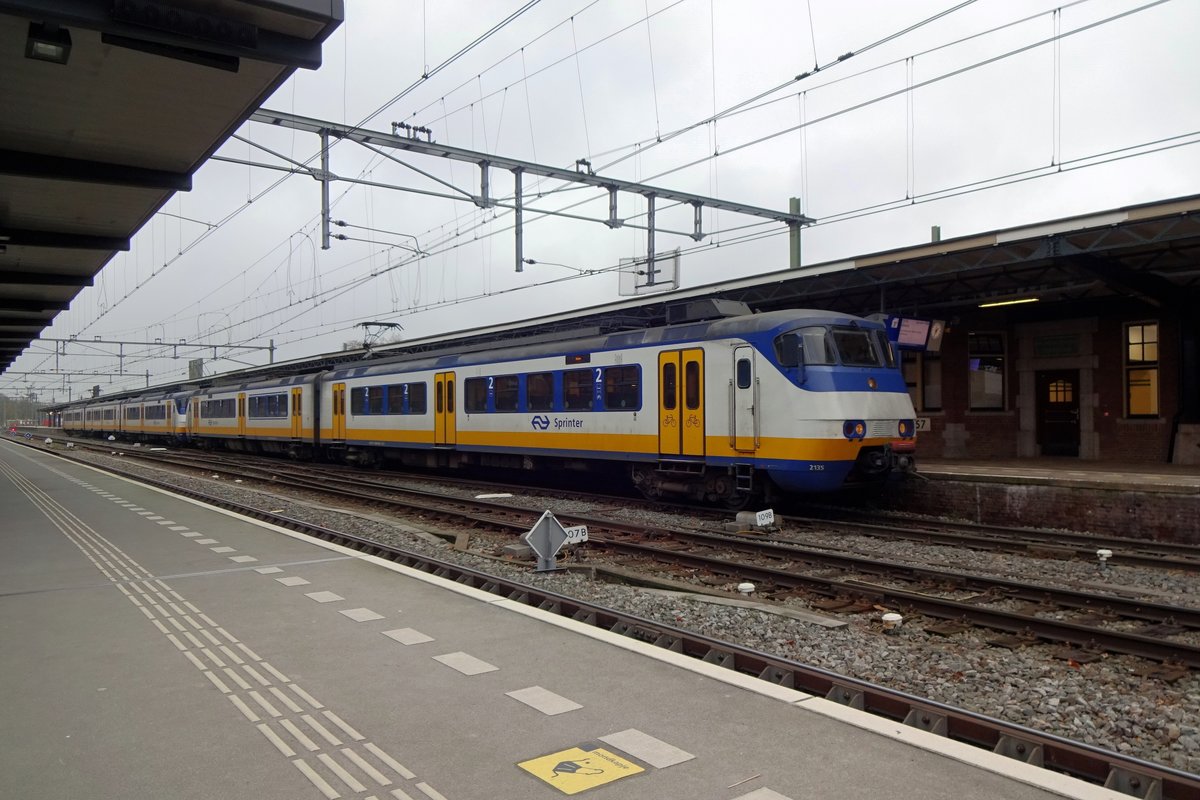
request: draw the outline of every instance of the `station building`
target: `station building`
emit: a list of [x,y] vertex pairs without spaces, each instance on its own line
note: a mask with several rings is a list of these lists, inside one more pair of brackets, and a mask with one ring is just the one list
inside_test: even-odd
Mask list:
[[1052,456],[1091,461],[1200,464],[1200,330],[1196,286],[1200,276],[1200,194],[907,247],[846,260],[783,270],[538,321],[532,329],[546,336],[590,325],[590,332],[671,321],[673,309],[694,300],[739,301],[757,312],[788,308],[817,308],[927,322],[921,344],[902,351],[904,372],[918,416],[918,455],[931,458],[998,459]]

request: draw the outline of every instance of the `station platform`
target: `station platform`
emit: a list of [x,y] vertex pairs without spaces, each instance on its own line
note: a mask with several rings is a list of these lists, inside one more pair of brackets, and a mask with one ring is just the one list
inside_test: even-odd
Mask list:
[[902,800],[1066,797],[1117,800],[1117,793],[736,673],[331,544],[310,539],[0,439],[0,540],[6,557],[0,562],[0,695],[6,724],[0,727],[1,795],[23,798],[186,798],[466,800],[550,798],[578,794],[599,798],[713,798],[717,800],[797,800],[818,797],[885,797]]
[[1200,494],[1200,466],[1112,461],[1084,461],[1074,458],[1041,457],[1024,459],[919,459],[919,471],[929,477],[952,478],[956,480],[1103,489],[1112,489],[1171,494]]
[[1082,461],[1074,458],[986,459],[928,459],[918,456],[916,477],[895,483],[886,488],[880,502],[891,510],[961,519],[980,524],[1037,528],[1055,528],[1113,536],[1200,545],[1200,466],[1110,461]]

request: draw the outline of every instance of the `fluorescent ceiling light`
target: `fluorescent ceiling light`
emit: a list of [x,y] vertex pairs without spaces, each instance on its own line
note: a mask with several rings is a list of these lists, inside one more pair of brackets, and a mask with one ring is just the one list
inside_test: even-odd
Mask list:
[[1028,297],[1030,298],[1025,298],[997,301],[979,304],[978,308],[985,308],[1038,302],[1040,298],[1034,297]]

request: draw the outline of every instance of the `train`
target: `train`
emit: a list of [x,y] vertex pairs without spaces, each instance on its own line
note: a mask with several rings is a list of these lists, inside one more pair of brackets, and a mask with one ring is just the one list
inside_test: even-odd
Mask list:
[[64,431],[372,466],[588,471],[615,465],[648,498],[671,496],[736,507],[763,493],[808,493],[875,485],[915,467],[915,413],[894,349],[881,322],[829,311],[797,309],[693,321],[550,342],[494,343],[431,353],[379,357],[303,374],[256,380],[218,380],[206,387],[71,403],[60,413]]

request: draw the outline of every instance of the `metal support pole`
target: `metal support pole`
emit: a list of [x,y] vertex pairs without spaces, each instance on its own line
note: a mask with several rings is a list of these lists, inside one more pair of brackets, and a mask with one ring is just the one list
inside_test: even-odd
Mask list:
[[151,371],[147,370],[145,376],[146,384],[146,388],[150,388],[150,372]]
[[647,286],[654,286],[656,276],[655,257],[655,194],[648,194],[646,197],[648,205],[647,224],[647,239],[648,243],[647,266]]
[[119,346],[119,374],[124,375],[123,364],[124,355],[123,352],[124,344],[122,342]]
[[321,144],[321,174],[319,178],[321,185],[322,250],[330,250],[330,220],[329,185],[330,180],[329,165],[329,132],[328,128],[322,128],[320,132]]
[[618,201],[618,188],[614,186],[608,186],[609,196],[609,218],[606,223],[609,228],[614,229],[623,226],[623,220],[617,217]]
[[513,170],[515,181],[514,195],[515,199],[515,226],[516,272],[523,272],[523,191],[522,187],[523,169],[519,168]]
[[274,363],[275,344],[272,338],[269,342],[269,363],[272,364]]
[[483,160],[478,163],[481,171],[481,194],[476,204],[479,208],[485,209],[494,205],[490,199],[489,175],[489,171],[490,162]]
[[692,235],[693,240],[698,242],[702,240],[705,236],[702,229],[702,213],[703,205],[699,203],[693,203],[694,211],[694,232]]
[[[790,252],[789,267],[794,269],[801,267],[801,225],[797,223],[789,223]],[[789,213],[796,214],[800,213],[801,202],[799,197],[794,197],[789,199]]]

